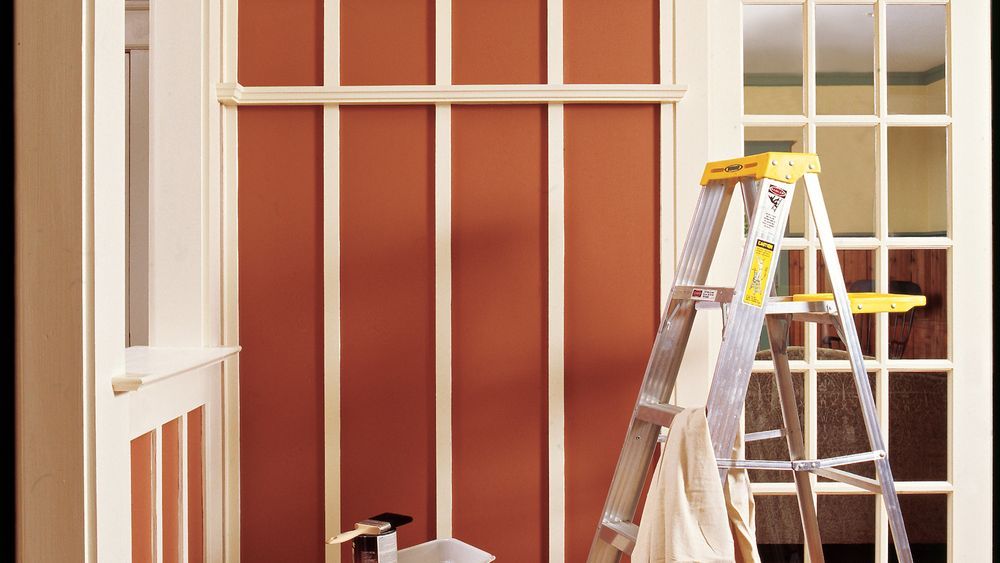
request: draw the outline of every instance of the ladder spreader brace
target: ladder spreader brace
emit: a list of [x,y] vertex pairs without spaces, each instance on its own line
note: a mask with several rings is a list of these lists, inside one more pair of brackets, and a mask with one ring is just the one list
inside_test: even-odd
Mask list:
[[[899,313],[927,304],[925,296],[847,292],[819,182],[820,162],[816,154],[769,152],[737,159],[707,163],[702,180],[693,222],[676,268],[676,275],[653,347],[603,511],[588,558],[589,563],[615,562],[634,548],[638,527],[633,520],[661,428],[669,427],[681,407],[668,404],[697,310],[722,309],[725,327],[706,407],[713,447],[723,480],[729,468],[787,470],[793,474],[807,551],[813,563],[824,561],[810,472],[883,497],[899,562],[912,563],[912,556],[852,314]],[[871,451],[824,459],[807,459],[787,355],[788,330],[792,320],[832,324],[847,349]],[[734,445],[761,331],[767,326],[784,428],[748,434],[745,441],[786,438],[790,461],[728,459]],[[776,297],[773,281],[794,191],[800,177],[804,183],[832,293]],[[742,191],[749,228],[735,287],[704,286],[731,198],[738,185]],[[836,468],[859,462],[875,463],[877,480]]]

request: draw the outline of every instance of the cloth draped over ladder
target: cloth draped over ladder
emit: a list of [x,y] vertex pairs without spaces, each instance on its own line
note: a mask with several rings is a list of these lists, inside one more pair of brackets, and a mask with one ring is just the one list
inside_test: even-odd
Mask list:
[[[640,521],[638,536],[631,558],[633,563],[713,562],[760,563],[755,537],[754,503],[746,470],[729,470],[725,486],[721,482],[711,440],[705,408],[686,409],[674,417],[663,452],[655,469]],[[733,458],[742,457],[742,436],[738,436]]]

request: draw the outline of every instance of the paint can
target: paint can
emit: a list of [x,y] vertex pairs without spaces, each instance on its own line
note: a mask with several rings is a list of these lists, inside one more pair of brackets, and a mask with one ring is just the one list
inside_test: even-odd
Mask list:
[[362,534],[353,539],[353,563],[397,563],[398,555],[397,534],[395,529],[390,529],[389,531],[375,535]]
[[398,548],[396,531],[398,527],[412,522],[413,518],[409,516],[395,513],[383,513],[356,523],[355,529],[349,532],[345,532],[327,540],[327,544],[336,545],[352,540],[353,555],[352,559],[353,563],[398,563]]

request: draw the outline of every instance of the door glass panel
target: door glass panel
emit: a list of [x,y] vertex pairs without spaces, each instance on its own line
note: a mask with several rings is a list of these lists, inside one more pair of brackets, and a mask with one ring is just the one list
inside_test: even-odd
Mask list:
[[817,499],[817,512],[820,525],[820,533],[823,543],[823,550],[826,561],[837,562],[867,563],[875,561],[875,497],[870,495],[820,495]]
[[[853,373],[849,372],[826,372],[817,374],[817,447],[819,459],[871,451]],[[874,462],[863,462],[838,467],[844,470],[871,478],[875,477]],[[868,373],[868,379],[873,395],[877,392],[875,373]],[[829,481],[820,476],[819,481]]]
[[891,249],[889,253],[889,290],[893,293],[926,295],[927,304],[904,313],[888,314],[889,330],[889,358],[894,359],[943,359],[948,357],[948,347],[949,333],[947,307],[948,262],[947,249]]
[[892,470],[895,479],[913,481],[947,481],[947,459],[948,441],[947,428],[948,406],[948,378],[946,373],[889,373],[889,456],[892,461]]
[[[747,391],[745,429],[745,433],[758,432],[783,428],[783,417],[774,372],[752,373]],[[782,438],[750,442],[746,444],[746,459],[781,460],[789,460],[787,441]],[[751,482],[792,482],[791,471],[770,470],[749,470],[748,474]],[[792,377],[796,403],[800,422],[804,419],[803,373],[793,373]]]
[[888,5],[886,9],[888,92],[888,112],[894,114],[946,114],[946,5]]
[[875,65],[874,34],[875,24],[873,5],[817,5],[816,10],[816,94],[817,114],[860,114],[871,115],[875,113]]
[[802,40],[803,6],[785,5],[746,5],[744,9],[743,27],[744,55],[744,106],[746,114],[803,114],[803,44]]
[[890,236],[947,236],[948,225],[947,178],[947,130],[943,127],[889,127],[888,132],[888,215]]
[[756,508],[755,513],[756,534],[761,560],[779,562],[804,561],[802,527],[796,497],[791,495],[767,496],[755,495]]
[[[943,494],[929,495],[916,495],[907,494],[898,496],[914,561],[925,563],[944,563],[948,561],[947,548],[948,496]],[[899,563],[897,558],[890,535],[890,563]]]
[[818,127],[816,131],[817,147],[822,167],[821,180],[826,207],[835,236],[850,237],[870,237],[875,235],[876,207],[876,153],[877,129],[872,127]]

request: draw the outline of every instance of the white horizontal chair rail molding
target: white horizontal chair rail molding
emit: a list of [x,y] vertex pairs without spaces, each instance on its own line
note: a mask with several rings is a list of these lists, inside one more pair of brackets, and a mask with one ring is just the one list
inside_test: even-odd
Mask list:
[[217,86],[218,100],[225,105],[272,105],[421,104],[455,103],[476,104],[517,103],[674,103],[682,99],[687,90],[687,86],[670,84],[526,84],[504,85],[410,85],[376,86],[246,86],[236,83],[222,83]]
[[125,376],[112,377],[112,386],[115,392],[123,392],[134,391],[138,389],[177,375],[219,363],[239,352],[241,348],[237,346],[231,347],[161,347],[135,346],[126,348],[125,355],[126,371]]

